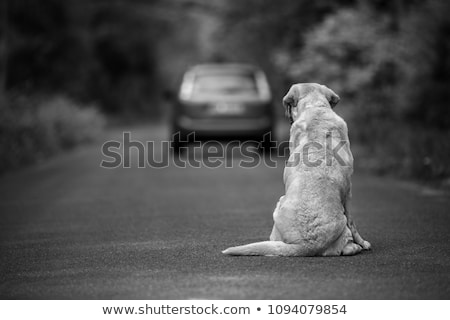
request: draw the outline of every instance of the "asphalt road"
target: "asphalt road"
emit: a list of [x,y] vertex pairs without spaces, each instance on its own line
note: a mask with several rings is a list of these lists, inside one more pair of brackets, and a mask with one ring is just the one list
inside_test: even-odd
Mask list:
[[[229,246],[267,239],[271,230],[273,207],[283,191],[282,179],[283,161],[279,159],[277,168],[267,168],[264,164],[254,168],[178,168],[173,165],[166,169],[138,168],[103,169],[98,166],[103,158],[99,146],[91,144],[32,167],[0,177],[0,298],[39,299],[330,299],[450,299],[450,198],[444,193],[407,182],[355,173],[353,183],[353,209],[360,232],[373,245],[373,251],[355,256],[327,258],[232,257],[222,255],[221,251]],[[162,140],[165,136],[164,128],[149,127],[131,128],[133,139]],[[114,130],[110,136],[119,139],[118,131]]]

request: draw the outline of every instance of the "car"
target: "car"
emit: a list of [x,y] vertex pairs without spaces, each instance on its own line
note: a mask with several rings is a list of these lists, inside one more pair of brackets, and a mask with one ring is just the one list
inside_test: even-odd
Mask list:
[[[201,64],[189,68],[183,76],[172,117],[172,147],[175,152],[179,152],[181,147],[187,143],[195,135],[195,140],[214,139],[231,139],[263,141],[263,136],[273,131],[275,121],[270,88],[266,76],[262,70],[254,66],[245,64]],[[267,141],[260,145],[267,148]]]

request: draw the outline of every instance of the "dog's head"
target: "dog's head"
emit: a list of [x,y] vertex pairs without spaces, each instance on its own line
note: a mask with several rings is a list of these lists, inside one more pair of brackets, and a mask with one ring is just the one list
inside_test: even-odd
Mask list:
[[283,99],[283,105],[285,109],[286,115],[290,120],[291,124],[296,120],[301,113],[305,107],[301,102],[307,98],[318,100],[324,100],[333,108],[337,105],[340,100],[339,96],[333,91],[326,86],[314,83],[301,83],[292,85],[290,89]]

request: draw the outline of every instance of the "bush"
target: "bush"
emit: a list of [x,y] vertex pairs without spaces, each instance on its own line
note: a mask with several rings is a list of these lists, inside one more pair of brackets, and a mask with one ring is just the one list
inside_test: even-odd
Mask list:
[[0,110],[0,172],[34,162],[64,150],[69,149],[79,144],[94,140],[100,134],[105,122],[103,117],[94,106],[81,106],[67,98],[61,96],[48,99],[38,99],[19,96],[9,99]]
[[[450,177],[450,144],[448,143],[449,131],[431,128],[419,130],[413,126],[405,123],[402,124],[394,121],[385,121],[377,124],[371,123],[365,124],[364,129],[358,128],[359,137],[354,138],[352,132],[350,132],[352,143],[352,148],[355,155],[355,167],[362,169],[366,169],[381,174],[394,173],[398,176],[405,177],[412,177],[424,180],[445,179]],[[353,126],[349,126],[351,130]]]

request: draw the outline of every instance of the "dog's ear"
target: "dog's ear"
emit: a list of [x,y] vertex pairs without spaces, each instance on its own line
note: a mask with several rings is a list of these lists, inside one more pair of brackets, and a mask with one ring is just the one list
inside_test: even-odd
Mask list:
[[322,86],[324,93],[325,96],[330,104],[331,107],[333,108],[339,103],[340,99],[340,98],[334,91],[323,85]]
[[292,108],[296,107],[298,102],[298,94],[297,90],[293,85],[288,92],[283,98],[282,102],[285,109],[285,113],[286,117],[288,117],[292,125],[293,121],[292,112]]

